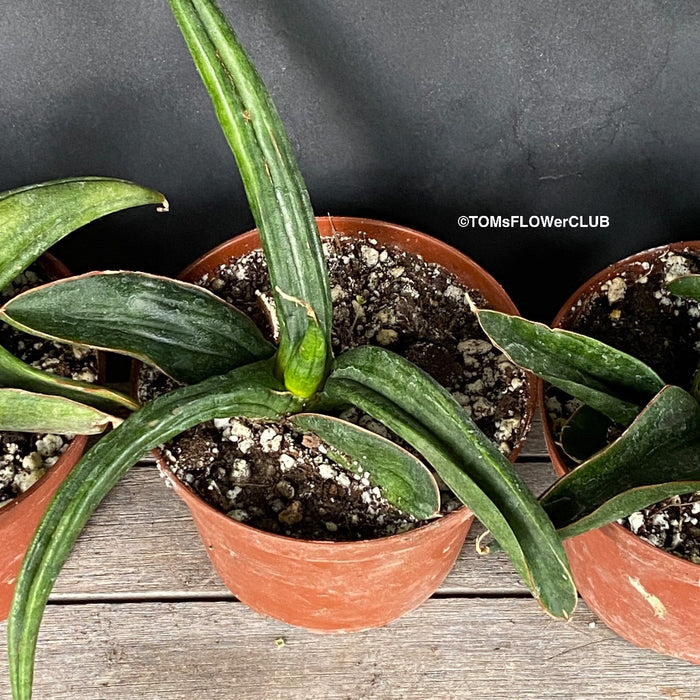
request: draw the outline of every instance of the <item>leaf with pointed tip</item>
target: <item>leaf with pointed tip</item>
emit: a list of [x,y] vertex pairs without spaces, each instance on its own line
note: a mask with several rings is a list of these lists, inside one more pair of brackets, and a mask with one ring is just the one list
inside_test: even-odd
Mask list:
[[476,515],[493,534],[511,558],[517,571],[544,608],[553,616],[568,618],[576,606],[577,596],[563,547],[548,517],[511,464],[479,429],[449,393],[427,374],[403,358],[379,347],[366,346],[348,351],[337,358],[326,383],[320,404],[325,400],[334,405],[349,402],[380,421],[406,441],[424,457],[452,490]]
[[621,436],[607,447],[557,481],[539,500],[563,537],[570,537],[604,525],[673,495],[700,489],[700,405],[690,394],[676,386],[666,386],[647,406]]
[[[278,357],[280,376],[307,334],[309,319],[305,306],[311,308],[323,332],[326,356],[331,357],[330,335],[332,316],[329,283],[318,230],[308,194],[284,127],[263,82],[231,27],[215,3],[210,0],[169,0],[173,12],[214,105],[219,122],[237,161],[268,264],[280,327],[280,347]],[[323,377],[322,373],[315,381],[318,386]],[[320,363],[324,373],[327,363]]]
[[18,388],[38,393],[57,395],[109,412],[116,411],[119,407],[134,410],[138,408],[138,404],[126,395],[90,383],[74,380],[58,375],[41,371],[21,361],[0,345],[0,387]]
[[88,435],[102,433],[108,426],[120,424],[121,420],[104,413],[96,409],[59,396],[40,394],[12,388],[0,388],[0,431],[49,433],[65,435],[79,434]]
[[179,382],[192,383],[274,355],[274,349],[248,317],[210,292],[196,285],[144,273],[107,272],[89,274],[57,281],[32,289],[13,298],[0,310],[1,317],[19,329],[40,336],[123,353],[157,366]]
[[300,408],[300,402],[273,377],[270,362],[266,361],[235,369],[226,375],[210,378],[198,384],[180,388],[157,399],[131,415],[117,428],[103,438],[80,460],[60,487],[44,516],[26,555],[17,581],[15,595],[8,623],[8,648],[11,683],[15,700],[30,700],[35,647],[42,614],[53,584],[78,535],[94,510],[116,483],[144,453],[196,424],[210,419],[234,416],[275,419]]
[[439,489],[431,473],[421,461],[404,449],[377,434],[337,418],[311,413],[294,415],[290,421],[304,430],[313,432],[330,447],[328,455],[343,467],[360,474],[368,473],[371,484],[380,488],[384,497],[396,507],[418,519],[432,518],[438,514],[440,506]]
[[566,454],[572,459],[578,462],[584,461],[603,448],[608,444],[608,434],[613,422],[606,416],[589,406],[583,405],[578,408],[562,428],[561,435],[561,445]]
[[496,311],[476,309],[476,313],[483,329],[491,339],[514,363],[532,372],[619,423],[629,424],[647,403],[665,385],[659,376],[649,367],[635,358],[597,340],[564,329],[551,329],[544,325]]
[[98,218],[123,209],[148,204],[155,204],[167,210],[167,202],[162,194],[127,181],[109,178],[87,177],[44,182],[0,193],[0,289],[4,288],[22,271],[55,243],[76,229]]
[[672,294],[688,298],[700,302],[700,274],[691,274],[681,276],[670,281],[666,286]]

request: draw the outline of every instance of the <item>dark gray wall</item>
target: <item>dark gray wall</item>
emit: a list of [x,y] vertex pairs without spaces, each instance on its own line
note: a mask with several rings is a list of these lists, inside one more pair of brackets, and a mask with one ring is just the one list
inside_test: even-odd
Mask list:
[[[225,0],[223,4],[271,89],[290,132],[317,211],[372,216],[409,225],[442,238],[474,257],[501,280],[524,312],[547,319],[579,282],[608,262],[653,244],[699,236],[700,120],[698,73],[700,62],[700,3],[695,1],[575,2],[571,1],[457,0]],[[99,174],[127,177],[164,191],[173,208],[167,217],[143,210],[118,215],[78,233],[57,248],[76,272],[96,267],[138,268],[173,274],[211,246],[250,227],[251,221],[233,162],[165,0],[69,0],[5,0],[0,21],[0,189],[66,175]],[[459,229],[459,214],[609,214],[609,230]]]

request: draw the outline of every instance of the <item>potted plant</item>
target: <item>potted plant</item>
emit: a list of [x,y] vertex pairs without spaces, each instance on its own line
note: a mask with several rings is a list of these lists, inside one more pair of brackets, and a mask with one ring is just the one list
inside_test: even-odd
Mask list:
[[[316,631],[352,631],[383,625],[417,606],[433,593],[453,566],[473,517],[468,508],[457,509],[427,525],[397,536],[366,535],[358,541],[337,541],[337,518],[329,513],[311,533],[308,527],[291,537],[267,532],[222,515],[221,492],[228,488],[209,478],[222,462],[215,461],[205,475],[185,471],[177,460],[168,460],[160,450],[157,454],[160,470],[190,509],[209,556],[222,579],[239,598],[255,610]],[[341,241],[369,254],[368,242],[387,247],[383,254],[400,258],[402,264],[413,259],[417,269],[435,272],[437,263],[471,289],[479,291],[493,308],[516,311],[501,287],[473,261],[442,243],[405,227],[371,220],[346,217],[317,217],[320,235],[336,245]],[[224,243],[188,267],[179,278],[194,283],[204,280],[211,290],[220,288],[223,268],[229,276],[231,260],[236,262],[234,278],[245,263],[246,257],[259,252],[260,238],[255,230]],[[316,488],[323,491],[326,481],[316,484],[305,474],[294,475],[277,473],[269,485],[270,499],[277,495],[274,482],[283,477],[283,484],[291,483],[298,493],[284,501],[284,505],[303,504],[303,493]],[[509,458],[514,460],[525,437],[524,421],[528,421],[535,387],[524,385],[521,403],[522,420],[511,439]],[[166,455],[186,444],[190,466],[200,460],[190,455],[196,433],[192,429],[168,445]],[[259,489],[262,468],[254,468],[248,479],[236,480],[235,488]],[[391,305],[391,291],[385,286],[376,293],[382,316]],[[370,324],[375,313],[368,288],[361,289],[366,298],[361,317]],[[459,327],[452,316],[468,316],[457,302],[444,312],[453,331]],[[207,449],[214,452],[224,451],[217,430]],[[338,295],[344,272],[333,274],[331,265],[331,285]],[[390,258],[385,262],[393,289],[398,279]],[[342,522],[353,505],[341,492]],[[225,464],[235,463],[242,457],[250,462],[247,452],[228,456]],[[341,300],[336,300],[335,313],[342,327],[343,310]],[[238,518],[243,505],[237,497],[233,515]],[[347,295],[354,305],[358,290],[355,285]],[[361,524],[350,524],[350,534],[361,533]],[[271,524],[277,526],[286,517],[283,510]],[[503,406],[510,405],[513,394],[503,394]],[[198,478],[193,486],[182,483],[195,474]],[[334,534],[324,532],[324,525],[330,521]],[[225,502],[223,512],[233,511],[233,504]],[[309,562],[313,562],[315,576],[308,576]],[[429,318],[432,323],[440,321],[434,310]],[[333,335],[346,335],[347,324]],[[270,528],[260,517],[255,525]],[[409,346],[414,348],[428,344],[420,341]],[[422,260],[403,252],[419,253]],[[434,287],[431,297],[441,294]],[[380,329],[386,335],[397,331]],[[315,518],[314,509],[306,519]],[[171,473],[176,468],[180,479]],[[328,499],[321,507],[328,509]],[[445,361],[442,352],[437,359]]]
[[[564,305],[550,328],[486,310],[478,312],[483,329],[516,363],[537,373],[546,381],[540,399],[548,448],[559,479],[540,500],[563,536],[577,586],[584,599],[609,627],[633,643],[700,664],[700,531],[697,526],[700,507],[700,415],[698,383],[699,250],[700,242],[687,242],[647,250],[610,266],[585,283]],[[571,331],[594,334],[597,339]]]
[[[7,618],[22,558],[47,504],[62,481],[80,457],[86,445],[88,435],[99,433],[118,420],[104,412],[135,408],[136,404],[126,396],[71,377],[73,373],[91,381],[97,379],[96,357],[91,353],[75,353],[46,342],[28,343],[26,337],[3,325],[0,337],[0,489],[0,538],[4,542],[0,562],[0,620]],[[67,277],[70,273],[62,263],[44,251],[74,229],[99,217],[124,208],[152,202],[162,203],[160,195],[127,182],[103,178],[75,178],[66,180],[41,183],[0,193],[0,297],[8,298],[26,286],[40,284],[38,274],[47,279]],[[33,362],[29,364],[13,354],[12,350],[31,352]],[[26,270],[39,258],[33,269]]]
[[[24,560],[8,625],[9,666],[15,700],[30,697],[34,651],[42,612],[54,580],[87,518],[116,482],[144,452],[207,420],[228,420],[231,416],[289,422],[321,439],[339,462],[358,463],[388,498],[418,517],[434,514],[438,504],[432,474],[414,456],[388,440],[329,414],[351,404],[385,425],[421,455],[452,490],[494,534],[541,605],[554,617],[569,618],[577,602],[565,552],[549,519],[508,460],[478,428],[458,402],[432,378],[409,361],[382,347],[363,345],[334,357],[331,342],[331,292],[316,221],[285,131],[265,87],[222,13],[211,0],[171,0],[172,8],[210,94],[226,136],[237,159],[267,262],[279,331],[279,345],[270,345],[248,318],[207,291],[187,283],[135,273],[92,274],[22,295],[5,306],[2,314],[15,326],[51,337],[69,337],[136,356],[160,368],[184,384],[135,411],[82,458],[54,498]],[[309,549],[329,547],[340,560],[344,543],[307,543]],[[307,581],[323,570],[310,559],[304,568]],[[461,512],[441,519],[449,524],[470,517]],[[266,570],[261,570],[257,585],[264,589],[270,582]],[[440,533],[441,521],[422,528]],[[277,558],[279,549],[271,550],[266,559]],[[80,326],[71,319],[78,311]],[[225,539],[210,546],[227,546]]]

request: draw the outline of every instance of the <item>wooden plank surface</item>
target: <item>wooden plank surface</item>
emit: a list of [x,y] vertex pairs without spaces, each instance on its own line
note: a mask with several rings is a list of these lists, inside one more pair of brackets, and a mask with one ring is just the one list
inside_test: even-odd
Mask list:
[[[529,698],[649,700],[655,698],[696,699],[700,682],[700,668],[632,647],[599,624],[583,609],[570,624],[548,620],[531,600],[509,599],[435,599],[385,628],[347,636],[317,636],[259,616],[237,602],[161,603],[49,606],[39,646],[35,700],[152,700],[196,700],[299,698],[346,700],[399,698],[407,700],[433,698]],[[0,641],[0,687],[6,687],[5,643]]]
[[[161,480],[151,460],[136,466],[96,511],[59,578],[43,624],[37,665],[36,700],[98,699],[181,700],[283,698],[376,699],[474,698],[641,699],[697,699],[700,686],[700,668],[631,646],[612,633],[581,604],[571,624],[552,621],[544,615],[515,576],[505,555],[478,557],[474,550],[475,525],[454,569],[434,598],[386,628],[348,636],[317,636],[262,617],[233,599],[211,568],[186,507]],[[518,467],[537,493],[553,481],[551,464],[544,458],[541,428],[537,424]],[[5,642],[6,623],[0,623],[0,700],[9,698]]]
[[539,459],[546,458],[548,454],[542,428],[541,416],[539,412],[534,416],[531,427],[520,454],[520,458],[534,458]]

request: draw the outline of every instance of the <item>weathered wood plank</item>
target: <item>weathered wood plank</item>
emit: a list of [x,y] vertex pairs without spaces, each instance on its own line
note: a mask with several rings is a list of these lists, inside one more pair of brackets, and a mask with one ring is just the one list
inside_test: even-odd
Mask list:
[[[53,599],[84,599],[87,595],[103,600],[107,596],[143,598],[169,598],[193,594],[227,594],[227,590],[220,581],[209,563],[186,507],[164,483],[153,466],[140,464],[121,481],[98,509],[79,539],[71,556],[56,583]],[[468,594],[485,593],[517,593],[525,591],[504,554],[482,557],[475,554],[474,537],[482,530],[475,525],[455,568],[441,588],[442,593]],[[521,471],[537,491],[542,491],[551,480],[551,467],[548,462],[521,464]]]
[[524,445],[520,457],[529,458],[546,459],[548,456],[542,425],[542,418],[538,411],[533,419],[531,428]]
[[[126,698],[173,700],[305,698],[341,700],[399,698],[403,700],[434,698],[555,698],[643,700],[658,698],[696,698],[700,680],[700,668],[633,647],[597,623],[589,611],[582,609],[571,624],[548,620],[532,601],[513,599],[435,599],[386,628],[347,636],[318,636],[263,618],[236,602],[156,603],[110,605],[49,606],[40,638],[36,676],[36,700],[122,700]],[[0,696],[7,697],[7,672],[3,622],[0,626]]]

